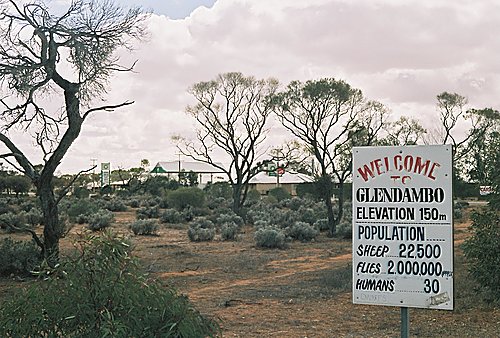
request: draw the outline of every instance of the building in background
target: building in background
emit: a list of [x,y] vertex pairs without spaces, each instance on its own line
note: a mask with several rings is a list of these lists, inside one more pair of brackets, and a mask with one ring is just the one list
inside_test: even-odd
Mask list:
[[[212,165],[202,162],[178,160],[179,161],[158,162],[150,172],[153,175],[163,175],[178,180],[182,179],[186,175],[193,173],[197,175],[197,187],[203,188],[208,183],[214,183],[223,181],[227,181],[226,173],[220,169]],[[220,163],[216,163],[217,166],[224,166]]]
[[269,190],[273,189],[277,187],[281,187],[293,196],[297,195],[296,187],[300,184],[305,183],[309,183],[314,182],[314,178],[306,174],[290,172],[285,171],[280,175],[271,175],[267,172],[260,172],[250,180],[249,184],[250,189],[256,190],[262,195],[268,195]]

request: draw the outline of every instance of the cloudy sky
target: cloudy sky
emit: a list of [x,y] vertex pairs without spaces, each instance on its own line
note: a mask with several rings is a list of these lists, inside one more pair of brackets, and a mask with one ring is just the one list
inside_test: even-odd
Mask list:
[[[213,79],[220,72],[238,71],[261,78],[275,77],[284,85],[293,80],[304,80],[331,77],[344,80],[363,91],[366,98],[380,101],[387,105],[395,116],[405,115],[417,117],[427,127],[431,127],[436,118],[436,95],[444,91],[455,92],[467,97],[471,107],[499,109],[500,75],[499,51],[500,1],[427,0],[202,0],[119,0],[122,4],[140,5],[155,12],[148,20],[150,38],[139,45],[133,55],[122,55],[123,63],[138,59],[135,73],[121,74],[113,78],[107,100],[110,104],[134,99],[135,104],[110,113],[98,113],[87,121],[80,136],[59,168],[61,172],[74,172],[89,167],[93,157],[99,162],[111,162],[112,168],[138,166],[141,159],[146,158],[152,163],[177,159],[176,150],[171,141],[172,134],[192,135],[194,126],[184,112],[187,105],[194,103],[186,89],[194,83]],[[287,137],[277,127],[269,136],[270,144]]]

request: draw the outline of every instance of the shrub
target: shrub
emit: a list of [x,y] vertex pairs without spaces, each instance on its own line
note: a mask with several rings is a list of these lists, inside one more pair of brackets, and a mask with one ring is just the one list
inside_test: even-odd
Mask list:
[[483,293],[488,301],[500,303],[500,237],[500,218],[498,213],[491,210],[486,211],[473,213],[471,216],[472,220],[472,224],[470,228],[472,232],[472,236],[466,240],[463,246],[464,253],[469,263],[469,273],[479,284],[485,292]]
[[311,225],[314,224],[314,223],[318,218],[314,210],[315,209],[304,207],[299,207],[298,212],[299,217],[300,221],[305,222]]
[[181,217],[182,217],[184,221],[189,222],[193,220],[195,215],[200,216],[204,214],[204,209],[202,208],[196,208],[188,207],[181,211]]
[[183,218],[180,212],[175,209],[166,209],[160,216],[160,221],[163,223],[179,223],[183,221]]
[[159,205],[163,203],[162,200],[162,198],[158,196],[151,196],[141,199],[140,204],[141,207],[159,207]]
[[88,198],[90,195],[90,191],[84,187],[75,187],[72,195],[77,198]]
[[142,207],[137,210],[136,215],[137,219],[141,220],[142,219],[158,218],[160,215],[159,207],[158,206],[154,206],[152,207]]
[[295,222],[291,227],[287,227],[286,230],[286,234],[292,238],[297,240],[304,241],[310,241],[316,238],[319,233],[319,231],[308,223],[302,222],[298,221],[300,222]]
[[195,187],[183,187],[173,191],[168,194],[167,198],[169,205],[179,210],[182,210],[189,206],[194,207],[202,207],[204,203],[205,196],[203,191]]
[[238,231],[239,233],[239,228],[237,224],[233,222],[227,222],[222,225],[221,230],[221,239],[224,241],[233,241],[237,239]]
[[215,235],[215,228],[213,223],[209,220],[204,218],[200,218],[191,224],[188,230],[188,236],[191,241],[195,242],[206,241],[210,241],[214,239]]
[[247,196],[245,202],[246,205],[255,205],[259,200],[260,202],[261,196],[260,192],[254,189],[252,189],[248,191]]
[[274,226],[267,226],[269,227],[264,227],[257,229],[255,233],[254,238],[256,242],[256,246],[262,248],[277,248],[282,249],[286,247],[286,236],[282,229],[280,229]]
[[7,212],[9,213],[1,214],[0,217],[0,227],[3,228],[7,229],[10,231],[14,231],[16,230],[12,227],[20,228],[24,228],[26,224],[26,220],[23,214],[19,213],[19,214],[12,212]]
[[239,216],[233,212],[229,212],[231,213],[227,213],[219,215],[216,219],[217,224],[221,225],[227,223],[233,223],[238,226],[242,226],[244,223],[243,218]]
[[94,236],[79,241],[76,255],[51,271],[44,272],[44,278],[32,284],[27,290],[19,292],[9,301],[3,303],[0,312],[0,336],[5,337],[214,337],[221,333],[216,322],[203,316],[194,308],[186,297],[154,280],[149,280],[140,272],[138,263],[130,254],[128,244],[122,239],[106,234],[102,236]]
[[102,209],[97,212],[93,214],[88,217],[88,228],[93,231],[97,231],[102,230],[110,226],[113,220],[114,220],[114,216],[112,212],[105,210]]
[[105,208],[106,209],[113,212],[122,212],[127,210],[127,206],[126,205],[123,201],[116,198],[112,198],[112,199],[106,202],[104,206]]
[[341,237],[339,238],[344,238],[348,239],[352,238],[352,222],[344,221],[343,221],[339,223],[336,228],[336,236]]
[[134,208],[138,208],[140,207],[140,203],[139,199],[138,199],[132,198],[134,199],[129,199],[126,203],[129,207]]
[[258,220],[254,222],[254,224],[255,228],[259,229],[260,228],[266,227],[270,225],[270,223],[264,220]]
[[13,273],[15,274],[28,275],[41,261],[41,255],[39,247],[33,241],[15,241],[9,238],[4,238],[0,243],[0,275],[6,276]]
[[225,198],[221,197],[217,197],[215,198],[210,198],[206,201],[206,205],[209,209],[213,210],[222,207],[220,206],[226,207],[230,204],[228,202]]
[[138,220],[134,222],[129,225],[129,229],[136,235],[142,235],[153,236],[157,235],[158,231],[158,221],[156,220],[149,219],[147,220]]
[[[98,210],[98,206],[93,200],[85,199],[68,199],[67,203],[71,203],[67,208],[66,212],[69,217],[70,221],[75,222],[80,215],[90,215],[94,213]],[[63,209],[65,208],[60,208]]]
[[316,220],[313,225],[316,228],[321,231],[324,231],[329,229],[329,225],[328,220],[327,218],[323,218]]
[[271,217],[274,218],[274,223],[278,225],[283,228],[287,227],[291,224],[293,224],[300,219],[300,215],[296,212],[292,210],[289,210],[275,209]]
[[43,217],[41,210],[35,207],[28,211],[23,211],[20,213],[25,220],[28,225],[32,227],[34,227],[42,223]]
[[230,199],[232,195],[232,190],[231,185],[227,182],[214,182],[216,183],[211,183],[207,184],[203,190],[204,190],[208,197],[215,199],[219,198],[226,199]]
[[454,208],[453,213],[453,219],[456,221],[462,220],[464,215],[463,210],[464,209],[458,208]]
[[278,187],[270,190],[269,189],[268,195],[274,197],[278,202],[286,199],[290,199],[291,197],[290,193],[283,188],[282,187]]

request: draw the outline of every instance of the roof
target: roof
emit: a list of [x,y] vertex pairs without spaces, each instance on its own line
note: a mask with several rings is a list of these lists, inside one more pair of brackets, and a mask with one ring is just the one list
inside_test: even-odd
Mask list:
[[[279,177],[279,184],[295,184],[313,182],[314,178],[306,174],[289,172],[286,171],[283,175]],[[260,172],[250,180],[249,184],[270,184],[277,183],[277,176],[270,176],[265,172]]]
[[[212,165],[206,163],[193,161],[170,161],[166,162],[158,162],[155,166],[151,172],[154,173],[179,173],[179,171],[183,171],[188,172],[192,171],[196,173],[225,173],[222,170]],[[214,163],[219,166],[224,167],[222,164],[217,162],[218,163]]]

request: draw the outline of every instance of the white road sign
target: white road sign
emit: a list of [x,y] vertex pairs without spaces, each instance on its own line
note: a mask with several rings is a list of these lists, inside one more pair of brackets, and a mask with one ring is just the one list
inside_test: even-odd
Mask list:
[[452,181],[452,153],[451,146],[433,146],[375,147],[357,147],[353,149],[353,303],[453,310],[453,258]]

